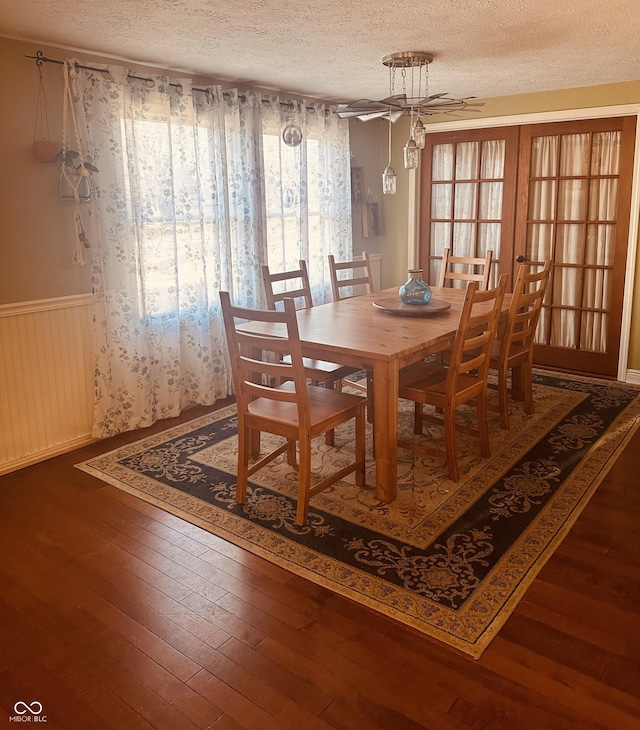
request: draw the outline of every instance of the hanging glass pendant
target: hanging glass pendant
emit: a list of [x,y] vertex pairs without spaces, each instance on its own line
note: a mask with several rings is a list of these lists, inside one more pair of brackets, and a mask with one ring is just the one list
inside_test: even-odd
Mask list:
[[388,128],[388,164],[382,174],[383,194],[395,194],[397,182],[395,171],[391,164],[392,152],[392,122],[390,117]]
[[419,149],[424,149],[426,142],[426,130],[423,122],[419,116],[415,122],[412,126],[412,135],[411,135]]
[[396,194],[396,189],[397,179],[395,171],[393,167],[389,164],[382,173],[383,194]]
[[407,169],[414,169],[418,167],[419,157],[419,149],[413,138],[410,138],[404,148],[404,167]]

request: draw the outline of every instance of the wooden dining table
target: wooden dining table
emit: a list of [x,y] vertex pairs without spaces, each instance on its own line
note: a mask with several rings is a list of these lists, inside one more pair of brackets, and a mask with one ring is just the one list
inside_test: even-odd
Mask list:
[[[432,287],[432,309],[418,305],[405,305],[404,311],[398,307],[398,289],[394,288],[298,310],[298,327],[304,356],[351,366],[371,372],[373,387],[373,415],[374,449],[376,465],[376,498],[384,502],[394,501],[397,492],[398,376],[400,369],[427,356],[450,348],[454,340],[465,295],[465,290]],[[277,325],[253,323],[242,327],[252,332],[278,336]],[[506,295],[502,313],[507,312],[511,296]],[[405,310],[407,306],[416,308],[413,312]],[[444,303],[451,305],[448,309],[441,308]]]

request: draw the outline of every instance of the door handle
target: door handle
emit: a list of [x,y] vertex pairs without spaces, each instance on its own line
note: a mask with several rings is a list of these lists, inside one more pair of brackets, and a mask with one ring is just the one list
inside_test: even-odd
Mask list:
[[530,261],[526,257],[522,255],[518,255],[517,257],[516,255],[516,260],[518,263],[522,263]]

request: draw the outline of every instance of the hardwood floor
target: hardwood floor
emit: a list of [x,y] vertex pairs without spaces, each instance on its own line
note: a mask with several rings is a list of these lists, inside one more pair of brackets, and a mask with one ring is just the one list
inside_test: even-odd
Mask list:
[[34,702],[42,703],[41,727],[64,730],[119,730],[124,728],[291,730],[396,730],[481,728],[487,730],[640,728],[640,431],[636,434],[558,550],[539,575],[497,637],[478,661],[471,660],[379,615],[334,594],[73,468],[74,464],[212,409],[195,409],[177,419],[93,445],[0,478],[0,728],[15,728],[17,712]]

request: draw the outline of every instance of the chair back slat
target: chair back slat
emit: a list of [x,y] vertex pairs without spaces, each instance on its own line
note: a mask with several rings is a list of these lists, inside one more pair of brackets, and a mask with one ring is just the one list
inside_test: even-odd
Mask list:
[[449,248],[444,248],[438,285],[440,287],[453,286],[455,282],[470,282],[474,281],[478,282],[481,289],[486,290],[489,284],[493,254],[492,250],[487,251],[485,257],[468,257],[452,256]]
[[[228,292],[220,291],[220,298],[239,412],[246,412],[252,400],[258,397],[275,401],[296,403],[299,423],[303,425],[308,418],[308,394],[294,301],[289,298],[283,299],[284,311],[254,310],[232,305]],[[249,322],[268,322],[282,325],[282,336],[274,337],[260,336],[244,332],[237,327]],[[291,388],[284,389],[278,388],[284,380],[293,383]]]
[[486,381],[489,367],[491,353],[496,334],[506,287],[507,276],[503,273],[496,288],[484,291],[479,290],[478,282],[474,281],[468,284],[455,339],[451,354],[446,388],[453,393],[459,389],[460,377],[472,375],[479,381]]
[[501,357],[507,357],[516,350],[528,350],[532,347],[550,274],[551,261],[546,261],[542,269],[535,271],[530,271],[532,265],[523,264],[519,267],[507,322],[501,341]]
[[[534,414],[533,377],[533,345],[547,286],[550,279],[551,261],[546,261],[543,266],[539,263],[521,265],[517,274],[512,299],[506,324],[499,331],[497,344],[492,355],[490,366],[498,371],[498,380],[499,406],[502,429],[509,429],[508,393],[512,394],[515,400],[524,401],[524,411],[529,415]],[[508,376],[511,370],[511,380],[509,385]]]
[[336,301],[358,295],[352,290],[356,287],[365,287],[366,293],[370,293],[374,291],[373,279],[370,260],[368,252],[363,252],[363,259],[357,259],[350,261],[340,262],[336,262],[334,255],[329,255],[329,266],[333,300]]
[[[297,302],[302,301],[304,309],[313,306],[313,300],[306,261],[300,260],[298,269],[283,272],[271,273],[268,264],[261,267],[264,288],[268,307],[273,310],[278,309],[278,304],[286,298],[291,298]],[[284,289],[276,286],[285,283]]]
[[[299,260],[299,269],[282,272],[271,273],[268,266],[262,266],[262,276],[268,307],[273,310],[281,308],[284,300],[290,298],[294,300],[298,308],[309,308],[313,306],[313,301],[307,266],[305,260]],[[320,360],[305,359],[306,374],[311,381],[317,383],[321,382],[327,387],[331,389],[342,386],[342,379],[356,371],[356,369],[341,365]],[[334,441],[333,431],[329,431],[326,435],[327,444],[332,445]],[[366,387],[358,383],[349,383],[357,389],[363,389],[366,393]]]

